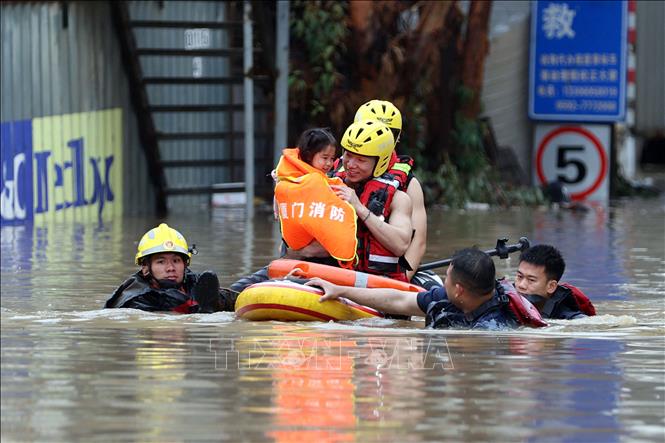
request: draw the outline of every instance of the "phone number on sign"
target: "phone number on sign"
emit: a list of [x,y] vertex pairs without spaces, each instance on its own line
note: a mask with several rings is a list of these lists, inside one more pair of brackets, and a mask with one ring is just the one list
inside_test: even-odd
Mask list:
[[613,101],[580,100],[557,100],[555,103],[555,109],[558,111],[566,111],[570,112],[583,111],[590,111],[613,112],[617,111],[617,103]]

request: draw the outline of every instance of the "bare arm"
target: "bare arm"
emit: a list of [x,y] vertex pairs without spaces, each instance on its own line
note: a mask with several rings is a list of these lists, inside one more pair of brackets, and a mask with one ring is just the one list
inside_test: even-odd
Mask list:
[[397,191],[394,196],[391,205],[391,212],[388,220],[384,220],[372,213],[366,207],[362,212],[362,218],[366,217],[365,224],[376,239],[387,249],[397,256],[403,255],[407,250],[411,241],[412,231],[411,218],[412,206],[409,198],[403,191]]
[[423,312],[419,307],[417,301],[417,293],[387,288],[359,288],[335,285],[319,278],[313,278],[305,285],[321,287],[324,291],[324,295],[320,298],[320,301],[332,300],[340,297],[344,297],[362,305],[387,313],[414,316],[424,316]]
[[424,203],[424,197],[421,185],[416,178],[412,178],[407,189],[407,195],[410,197],[412,205],[412,216],[411,218],[412,226],[415,231],[414,236],[404,256],[413,269],[407,272],[407,278],[411,279],[420,265],[426,249],[427,233],[427,215]]

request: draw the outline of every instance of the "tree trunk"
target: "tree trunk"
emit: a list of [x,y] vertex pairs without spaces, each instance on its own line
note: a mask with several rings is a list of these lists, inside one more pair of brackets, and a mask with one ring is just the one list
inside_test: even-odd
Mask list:
[[453,135],[456,95],[456,89],[460,76],[460,63],[461,55],[459,50],[461,29],[464,19],[462,13],[456,6],[447,9],[443,24],[444,34],[440,37],[439,52],[439,58],[440,62],[433,82],[436,86],[436,93],[430,95],[427,105],[427,130],[425,158],[431,159],[426,168],[434,172],[443,163],[447,153],[453,152]]
[[470,6],[468,15],[467,30],[464,45],[462,68],[462,83],[472,94],[471,98],[467,103],[462,103],[461,110],[463,115],[469,119],[476,120],[480,112],[480,99],[483,82],[485,59],[489,51],[488,28],[492,2],[484,0],[472,0]]

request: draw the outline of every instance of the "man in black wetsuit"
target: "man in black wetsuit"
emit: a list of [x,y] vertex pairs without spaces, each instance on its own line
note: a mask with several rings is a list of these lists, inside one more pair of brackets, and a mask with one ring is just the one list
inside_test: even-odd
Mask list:
[[583,294],[581,290],[569,284],[559,284],[565,269],[565,263],[560,252],[553,246],[541,244],[533,246],[521,253],[515,281],[515,287],[519,293],[528,299],[540,312],[543,318],[556,319],[573,319],[580,318],[595,314],[595,309],[587,296]]
[[319,278],[311,279],[306,285],[321,287],[324,291],[321,301],[343,297],[358,303],[387,313],[411,316],[426,316],[426,325],[430,328],[505,329],[515,328],[520,325],[516,317],[510,308],[503,286],[495,280],[495,266],[490,256],[480,250],[469,248],[456,253],[447,271],[444,287],[436,286],[425,292],[417,293],[384,288],[360,288],[335,285]]
[[220,289],[217,275],[209,270],[197,275],[189,269],[190,260],[194,249],[189,248],[185,239],[178,231],[164,223],[150,230],[143,236],[138,246],[135,262],[141,268],[115,290],[112,296],[105,304],[105,308],[131,308],[149,311],[171,311],[181,313],[209,313],[219,311],[234,311],[235,297],[230,297]]

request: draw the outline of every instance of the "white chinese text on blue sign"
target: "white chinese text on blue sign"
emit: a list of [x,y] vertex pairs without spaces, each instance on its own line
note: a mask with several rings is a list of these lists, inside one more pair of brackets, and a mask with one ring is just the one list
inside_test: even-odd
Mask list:
[[531,119],[570,121],[618,121],[623,119],[625,114],[627,5],[626,1],[534,1],[532,6],[529,113]]

